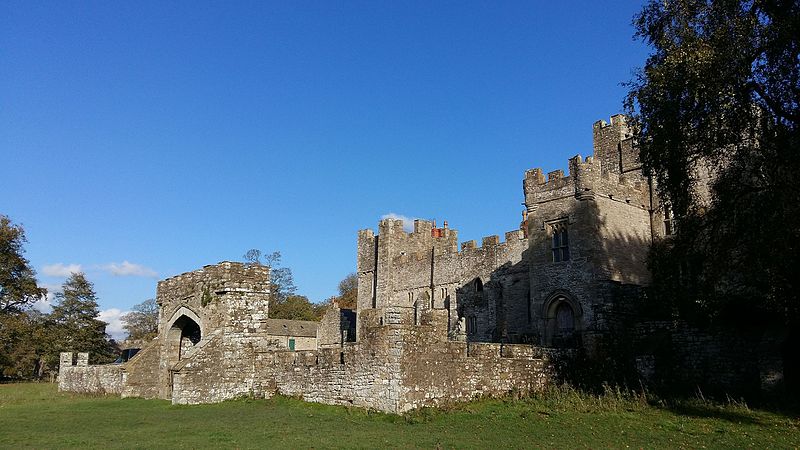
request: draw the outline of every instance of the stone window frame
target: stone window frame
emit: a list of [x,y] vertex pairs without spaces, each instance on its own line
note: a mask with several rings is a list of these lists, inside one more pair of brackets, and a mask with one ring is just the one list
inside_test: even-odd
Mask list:
[[571,261],[569,243],[569,222],[567,218],[563,218],[547,223],[550,232],[549,232],[551,244],[551,262],[557,263]]

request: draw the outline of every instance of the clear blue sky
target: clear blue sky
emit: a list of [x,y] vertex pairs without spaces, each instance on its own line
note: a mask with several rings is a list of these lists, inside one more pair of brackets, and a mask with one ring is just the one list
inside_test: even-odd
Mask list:
[[336,293],[337,282],[355,269],[357,229],[374,227],[385,213],[449,221],[464,241],[516,229],[520,220],[522,175],[527,168],[565,169],[570,155],[591,153],[591,123],[621,111],[624,83],[645,58],[648,50],[632,37],[631,19],[641,2],[342,2],[4,2],[0,3],[0,212],[23,224],[28,235],[27,255],[44,285],[58,286],[71,265],[79,266],[95,284],[102,309],[123,311],[155,294],[156,280],[225,260],[239,260],[248,248],[281,251],[301,293],[318,302]]

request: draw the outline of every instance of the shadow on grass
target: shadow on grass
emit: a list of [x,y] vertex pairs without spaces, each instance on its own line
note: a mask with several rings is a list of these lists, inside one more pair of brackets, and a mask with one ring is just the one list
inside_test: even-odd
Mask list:
[[724,420],[733,423],[741,423],[759,425],[763,423],[750,411],[737,411],[729,407],[723,407],[719,406],[685,402],[678,402],[662,408],[679,415],[695,418],[702,418]]

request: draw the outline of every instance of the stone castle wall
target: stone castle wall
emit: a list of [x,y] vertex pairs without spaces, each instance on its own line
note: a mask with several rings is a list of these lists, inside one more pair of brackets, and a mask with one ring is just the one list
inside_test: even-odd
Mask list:
[[60,364],[58,382],[59,391],[86,393],[113,394],[122,394],[124,383],[121,366],[112,364],[88,366],[89,353],[78,353],[77,364],[73,364],[73,352],[61,352],[60,357]]
[[414,317],[422,310],[441,309],[448,311],[449,330],[454,332],[460,317],[473,317],[475,328],[468,331],[473,341],[494,341],[509,330],[496,325],[505,326],[507,317],[516,317],[515,312],[527,309],[509,300],[526,298],[528,290],[528,265],[523,255],[529,244],[522,229],[506,233],[504,242],[497,236],[484,237],[480,247],[473,241],[464,242],[459,252],[456,243],[457,230],[434,227],[431,221],[416,220],[414,231],[408,233],[403,230],[401,221],[386,219],[379,223],[380,234],[376,235],[370,229],[360,231],[358,248],[359,310],[371,308],[388,308],[392,310],[408,310],[404,314]]
[[529,346],[509,346],[504,350],[501,344],[470,344],[447,340],[447,312],[434,310],[423,312],[419,325],[380,323],[381,310],[372,310],[365,314],[361,340],[357,343],[345,343],[342,347],[298,352],[261,350],[246,338],[219,335],[179,365],[174,374],[173,402],[190,404],[221,401],[243,395],[268,397],[276,393],[299,396],[308,401],[365,407],[396,413],[424,406],[432,406],[484,396],[499,396],[510,392],[529,393],[542,389],[550,380],[550,366],[546,357]]

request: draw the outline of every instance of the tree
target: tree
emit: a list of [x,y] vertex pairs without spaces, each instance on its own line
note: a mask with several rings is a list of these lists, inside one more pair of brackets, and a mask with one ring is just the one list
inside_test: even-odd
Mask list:
[[280,267],[281,263],[281,255],[278,250],[264,256],[261,251],[257,249],[249,249],[244,256],[245,261],[250,264],[261,265],[265,265],[270,267],[270,278],[272,305],[284,302],[290,296],[296,294],[296,287],[293,280],[293,275],[291,269],[287,267]]
[[8,217],[0,214],[0,314],[6,314],[14,312],[18,312],[46,295],[46,289],[38,287],[34,270],[30,267],[29,262],[23,255],[24,251],[23,246],[27,241],[23,227],[19,225],[14,225]]
[[279,319],[318,321],[321,319],[321,314],[325,314],[323,309],[322,311],[309,301],[307,297],[299,295],[290,295],[282,302],[270,306],[269,314],[270,318]]
[[63,291],[55,294],[56,302],[50,317],[56,329],[55,333],[59,339],[56,346],[58,351],[89,352],[93,362],[109,362],[114,359],[115,353],[113,348],[109,343],[105,331],[106,323],[97,319],[99,313],[99,309],[93,284],[86,279],[83,273],[78,272],[71,275],[62,285]]
[[47,316],[32,308],[32,310],[16,314],[10,314],[0,317],[0,377],[19,379],[41,378],[47,373],[54,373],[57,362],[57,354],[53,351],[54,341],[52,324]]
[[334,299],[341,309],[357,309],[357,298],[358,278],[356,273],[350,273],[339,283],[338,288],[339,295]]
[[800,263],[800,170],[798,125],[800,115],[800,5],[796,0],[651,0],[634,20],[638,37],[647,42],[654,50],[631,84],[625,107],[634,120],[641,159],[646,171],[655,178],[659,194],[671,209],[678,224],[676,237],[654,245],[651,260],[657,301],[674,301],[674,310],[686,317],[753,322],[757,317],[797,321],[800,317],[796,268]]
[[158,334],[158,319],[159,307],[155,300],[151,298],[139,304],[133,306],[132,311],[122,316],[121,319],[128,334],[128,339],[151,339]]

